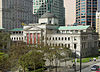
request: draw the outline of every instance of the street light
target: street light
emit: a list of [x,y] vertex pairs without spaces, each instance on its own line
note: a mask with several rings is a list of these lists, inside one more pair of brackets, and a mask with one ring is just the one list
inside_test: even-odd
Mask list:
[[75,72],[76,72],[76,47],[74,47],[75,51],[75,64],[74,62],[75,66]]
[[81,52],[81,47],[80,50],[80,72],[81,72],[82,64],[82,59],[81,61],[82,57]]

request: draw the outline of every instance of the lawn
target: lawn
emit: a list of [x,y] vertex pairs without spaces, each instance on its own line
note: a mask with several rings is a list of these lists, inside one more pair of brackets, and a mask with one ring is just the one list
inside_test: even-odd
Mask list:
[[[92,62],[94,57],[95,58],[98,59],[98,56],[95,56],[93,57],[82,58],[82,63],[90,62],[90,58]],[[77,59],[77,62],[80,62],[80,59]],[[75,60],[74,61],[75,63]]]

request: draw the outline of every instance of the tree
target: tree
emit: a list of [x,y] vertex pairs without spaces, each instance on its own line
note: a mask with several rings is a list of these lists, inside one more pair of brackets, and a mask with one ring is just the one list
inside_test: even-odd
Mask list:
[[23,72],[27,71],[24,69],[29,68],[33,68],[34,70],[34,71],[40,67],[43,67],[45,63],[43,58],[44,58],[43,54],[34,50],[32,50],[32,51],[24,55],[19,59],[19,63],[23,69]]
[[14,70],[18,69],[19,67],[18,61],[20,57],[24,55],[33,49],[29,46],[28,46],[22,42],[19,43],[12,43],[12,44],[9,50],[9,58],[11,65],[11,69]]
[[10,59],[7,57],[10,57],[6,54],[2,53],[2,55],[0,52],[0,70],[2,71],[6,71],[10,70],[10,63],[8,59]]
[[70,60],[72,56],[72,52],[71,49],[64,47],[62,47],[62,57],[64,58],[62,58],[65,62],[65,67],[66,65],[66,61]]
[[10,40],[11,42],[10,37],[9,33],[4,32],[0,32],[0,52],[5,52],[6,53],[10,47]]

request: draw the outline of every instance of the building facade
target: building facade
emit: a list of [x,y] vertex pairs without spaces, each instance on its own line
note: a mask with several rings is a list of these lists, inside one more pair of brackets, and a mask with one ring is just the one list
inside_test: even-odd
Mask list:
[[76,0],[76,23],[80,25],[89,25],[95,29],[96,25],[96,18],[97,4],[97,0]]
[[100,12],[98,10],[96,13],[96,32],[98,32],[99,36],[99,41],[100,39]]
[[60,26],[64,26],[65,24],[65,12],[63,0],[33,0],[33,16],[37,17],[35,18],[34,19],[34,23],[38,23],[38,22],[37,18],[38,20],[44,13],[49,12],[55,14],[56,16],[59,20],[59,24]]
[[0,0],[0,27],[2,27],[8,30],[15,28],[19,28],[23,26],[21,24],[23,23],[28,24],[32,22],[32,8],[33,10],[32,5],[32,0]]
[[100,11],[100,0],[98,0],[97,5],[97,11]]
[[[80,54],[80,49],[82,52],[82,57],[84,57],[97,54],[98,52],[98,34],[92,30],[94,29],[89,26],[66,26],[68,27],[64,26],[58,26],[54,24],[58,22],[52,19],[56,18],[55,17],[55,16],[48,13],[50,15],[45,14],[45,18],[43,14],[42,18],[43,16],[42,20],[40,17],[39,22],[38,24],[30,24],[23,27],[23,31],[22,34],[20,33],[23,38],[23,40],[22,41],[28,44],[35,45],[41,44],[41,43],[45,45],[55,46],[64,47],[70,48],[73,51],[71,52],[75,52],[75,48],[76,50],[77,55],[79,58]],[[18,38],[14,38],[15,36],[14,37],[12,32],[10,37],[14,42],[16,39],[20,39]],[[47,20],[47,19],[51,18],[50,20],[52,21]],[[17,34],[15,35],[18,37],[20,37]],[[18,31],[22,31],[19,29],[17,29]],[[46,19],[47,21],[45,22]],[[16,31],[16,28],[15,30]]]
[[65,13],[65,22],[66,26],[69,25],[71,25],[75,23],[76,17],[76,0],[64,0]]

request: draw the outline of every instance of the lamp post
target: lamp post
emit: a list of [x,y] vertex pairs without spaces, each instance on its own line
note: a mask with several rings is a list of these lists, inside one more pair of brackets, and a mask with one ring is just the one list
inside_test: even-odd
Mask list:
[[82,57],[81,52],[81,47],[80,50],[80,72],[81,72],[82,64],[82,59],[81,61]]
[[75,64],[74,62],[75,66],[75,72],[76,72],[76,47],[74,48],[75,50]]

